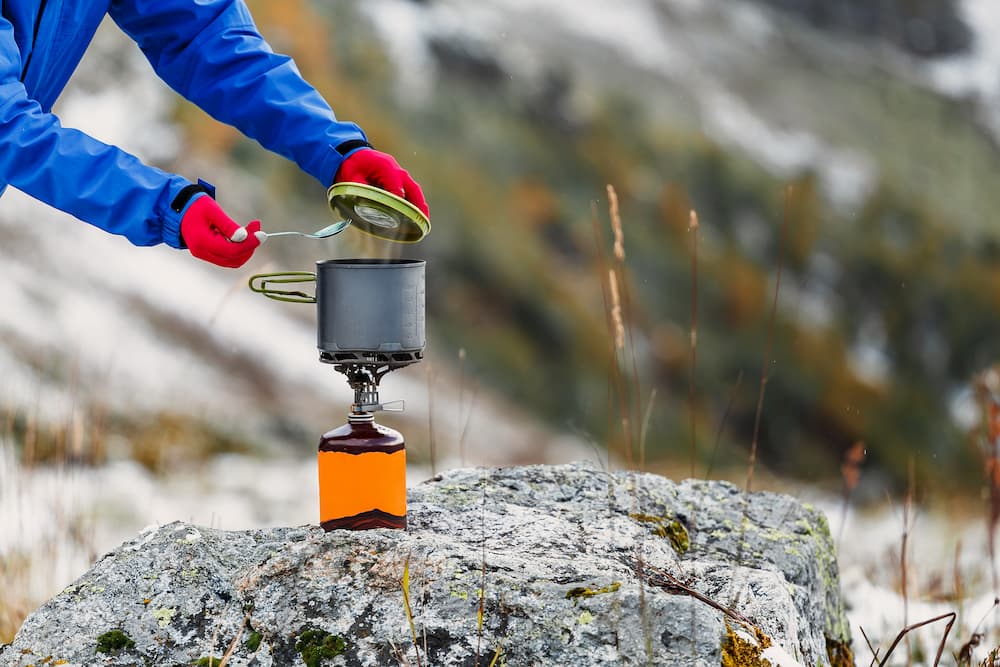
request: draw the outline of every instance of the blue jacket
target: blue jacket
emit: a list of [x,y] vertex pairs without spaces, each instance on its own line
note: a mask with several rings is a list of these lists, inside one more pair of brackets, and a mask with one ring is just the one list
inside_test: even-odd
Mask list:
[[187,202],[180,192],[192,184],[188,180],[147,165],[129,153],[62,125],[50,111],[106,13],[137,43],[157,73],[169,86],[218,120],[234,126],[265,147],[288,158],[328,187],[343,159],[367,140],[356,124],[338,121],[322,96],[302,79],[291,58],[274,53],[258,32],[243,0],[3,0],[0,21],[0,188],[6,183],[44,202],[139,245],[167,244],[183,248],[178,228]]

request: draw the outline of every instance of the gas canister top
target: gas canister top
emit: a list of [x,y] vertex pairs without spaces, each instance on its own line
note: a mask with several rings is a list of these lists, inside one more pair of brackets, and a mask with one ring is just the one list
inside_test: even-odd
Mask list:
[[329,206],[334,214],[351,221],[352,226],[379,239],[403,243],[416,243],[423,239],[430,231],[430,223],[427,217],[410,202],[384,190],[367,184],[348,182],[337,182],[327,191]]

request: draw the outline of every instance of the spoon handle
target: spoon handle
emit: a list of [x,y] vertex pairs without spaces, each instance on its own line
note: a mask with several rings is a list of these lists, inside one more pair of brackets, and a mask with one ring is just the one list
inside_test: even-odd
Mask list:
[[282,232],[259,232],[265,235],[265,237],[270,237],[291,235],[310,236],[301,232],[293,231],[284,231]]

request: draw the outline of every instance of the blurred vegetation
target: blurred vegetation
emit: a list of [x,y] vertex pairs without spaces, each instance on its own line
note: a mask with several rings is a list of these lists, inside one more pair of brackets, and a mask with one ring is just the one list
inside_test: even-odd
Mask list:
[[[776,273],[783,260],[782,290],[760,437],[760,461],[773,471],[812,480],[837,478],[842,453],[860,439],[868,448],[868,473],[901,486],[912,458],[919,476],[942,488],[966,488],[982,479],[976,448],[951,416],[951,406],[977,372],[1000,357],[1000,338],[993,332],[1000,309],[1000,244],[989,218],[1000,192],[985,174],[997,173],[998,153],[967,108],[875,70],[829,72],[801,81],[801,70],[758,83],[762,86],[812,86],[802,100],[820,115],[832,99],[852,110],[822,122],[824,139],[834,145],[870,149],[878,177],[861,204],[848,211],[831,206],[811,172],[781,180],[742,155],[717,144],[688,120],[645,106],[643,91],[587,90],[593,103],[585,114],[571,109],[568,99],[580,82],[554,66],[542,86],[520,87],[491,56],[444,40],[431,45],[440,68],[427,102],[400,99],[393,65],[368,21],[353,3],[249,3],[275,49],[293,54],[307,79],[327,95],[341,118],[359,121],[376,147],[395,154],[423,185],[431,207],[435,232],[405,254],[428,259],[429,353],[445,359],[467,350],[467,369],[557,426],[621,448],[613,405],[610,346],[602,284],[610,242],[605,186],[612,183],[621,198],[631,304],[629,316],[640,394],[632,397],[640,413],[653,387],[658,391],[645,448],[648,462],[686,460],[691,435],[688,400],[692,267],[689,210],[699,212],[698,355],[695,408],[699,475],[710,465],[745,460],[752,434],[761,364]],[[183,106],[178,113],[206,154],[222,151],[268,185],[261,216],[296,218],[301,228],[316,227],[325,216],[321,188],[292,165],[256,149],[228,129]],[[305,269],[332,249],[268,245],[266,255],[283,269]],[[343,240],[333,249],[338,255],[399,252],[356,240]],[[785,255],[779,253],[779,228],[787,217]]]

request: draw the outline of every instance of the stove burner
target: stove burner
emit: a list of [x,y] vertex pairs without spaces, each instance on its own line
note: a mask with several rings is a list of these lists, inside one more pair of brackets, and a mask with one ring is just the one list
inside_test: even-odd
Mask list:
[[[395,369],[423,360],[423,351],[383,352],[375,352],[377,353],[350,351],[337,352],[321,351],[319,358],[321,362],[337,366],[366,365],[388,365]],[[346,372],[336,368],[340,372]]]
[[386,363],[334,363],[334,369],[345,375],[349,385],[354,391],[354,401],[351,406],[350,415],[353,417],[370,414],[377,411],[402,412],[405,406],[404,401],[400,400],[383,403],[379,400],[379,385],[383,376],[401,365],[394,366]]

